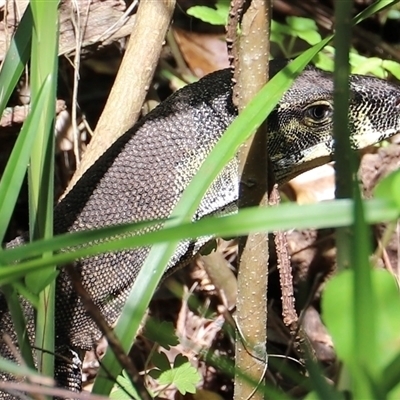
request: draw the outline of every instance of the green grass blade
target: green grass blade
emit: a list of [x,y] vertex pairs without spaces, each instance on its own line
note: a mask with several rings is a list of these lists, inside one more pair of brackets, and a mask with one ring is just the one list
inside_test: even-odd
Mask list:
[[31,43],[33,20],[30,5],[28,5],[13,38],[11,40],[10,45],[1,67],[0,76],[0,115],[2,115],[8,101],[20,78],[24,68],[29,59]]
[[355,17],[353,19],[353,23],[354,25],[359,23],[373,15],[384,10],[385,9],[391,7],[400,2],[400,0],[378,0],[376,1],[361,12]]
[[356,398],[369,397],[374,397],[374,382],[378,378],[377,363],[378,358],[377,349],[377,318],[376,311],[377,309],[375,293],[372,285],[371,270],[369,259],[371,252],[369,229],[365,221],[364,209],[360,193],[357,182],[354,182],[355,189],[354,216],[355,221],[353,226],[354,234],[352,238],[352,269],[354,270],[353,281],[353,315],[355,328],[353,335],[353,355],[350,369],[354,382],[353,392]]
[[[376,354],[373,354],[376,349],[376,327],[375,298],[372,286],[369,261],[370,249],[368,231],[364,216],[363,205],[356,178],[357,167],[354,154],[351,148],[349,122],[349,77],[350,71],[349,58],[351,30],[351,25],[349,21],[352,9],[352,2],[345,1],[335,3],[336,34],[335,39],[335,62],[334,81],[335,85],[334,98],[334,123],[336,186],[336,198],[355,198],[354,209],[354,225],[336,229],[337,255],[338,268],[342,269],[350,267],[354,269],[354,288],[352,302],[353,315],[355,322],[352,338],[353,342],[353,355],[349,364],[344,367],[342,378],[350,371],[351,387],[354,396],[361,398],[374,397],[374,386],[371,379],[376,371]],[[368,12],[375,12],[389,2],[380,1],[373,5]],[[341,379],[343,383],[346,379]]]
[[[240,211],[236,214],[222,217],[208,217],[194,223],[186,223],[131,237],[120,237],[129,233],[138,232],[144,225],[128,224],[85,232],[79,232],[61,235],[51,239],[34,242],[19,248],[0,251],[0,284],[8,283],[15,279],[25,276],[28,272],[42,269],[55,264],[62,265],[83,257],[92,256],[101,253],[152,245],[169,241],[178,241],[189,238],[214,235],[224,237],[241,236],[253,232],[270,232],[278,230],[316,228],[325,228],[352,224],[354,220],[353,211],[353,202],[349,200],[337,200],[314,205],[307,205],[301,206],[287,203],[271,209],[265,209],[257,207],[249,208]],[[395,203],[376,199],[365,201],[366,219],[369,224],[385,221],[395,220],[400,214],[399,210]],[[39,256],[45,251],[55,251],[67,247],[69,252],[54,254],[51,258],[44,260]],[[107,242],[94,244],[85,247],[84,244],[108,237],[114,237]],[[18,259],[20,263],[7,266]],[[21,260],[22,256],[30,259],[25,261]]]
[[[336,32],[334,40],[335,49],[334,88],[333,132],[335,147],[335,152],[334,157],[335,161],[336,181],[336,198],[352,198],[353,188],[353,176],[355,169],[354,155],[351,149],[350,138],[350,128],[348,123],[350,102],[349,101],[350,92],[349,81],[350,67],[349,60],[350,42],[348,38],[351,37],[351,27],[349,15],[352,10],[352,2],[348,1],[343,1],[335,4],[335,28]],[[347,244],[346,255],[342,263],[338,256],[339,268],[342,268],[345,264],[349,265],[350,241],[348,235],[344,235],[343,245]],[[343,244],[339,241],[339,245]]]
[[[31,240],[42,238],[51,238],[53,234],[54,178],[54,154],[55,140],[54,136],[55,116],[56,92],[58,64],[58,0],[49,0],[45,2],[41,0],[31,0],[31,5],[34,22],[33,26],[31,60],[31,95],[34,102],[44,81],[49,80],[49,91],[42,108],[42,117],[36,127],[37,133],[32,149],[30,165],[28,170],[29,192],[29,204],[30,236]],[[37,351],[37,357],[38,370],[49,376],[53,376],[54,364],[55,319],[54,315],[55,303],[55,280],[44,288],[51,278],[55,278],[54,268],[28,274],[24,280],[28,288],[34,293],[39,293],[39,304],[37,310],[35,344],[38,349],[45,349],[47,352]],[[43,259],[51,257],[51,253],[43,253]]]
[[[24,68],[29,58],[30,53],[32,30],[33,23],[31,9],[28,5],[14,36],[12,39],[0,71],[0,114],[2,114],[10,97],[18,82]],[[12,214],[23,180],[27,166],[28,158],[23,149],[30,153],[31,142],[32,136],[27,138],[21,132],[18,138],[3,175],[0,185],[0,219],[2,223],[0,227],[0,241],[2,242]],[[23,144],[25,138],[28,142]],[[19,158],[20,151],[22,154]]]
[[386,391],[388,393],[399,385],[400,381],[400,353],[397,353],[396,357],[393,360],[389,365],[387,365],[382,374],[382,384]]
[[[48,78],[44,83],[38,95],[37,100],[33,105],[30,113],[25,121],[6,167],[3,177],[0,183],[0,220],[5,223],[0,225],[0,231],[3,237],[14,207],[19,191],[21,185],[25,175],[32,146],[36,133],[36,127],[42,115],[42,108],[51,89],[51,83]],[[3,290],[6,296],[8,305],[12,313],[13,322],[16,329],[19,345],[25,360],[29,366],[33,367],[33,361],[29,342],[24,329],[25,324],[24,319],[19,301],[12,288],[3,287]]]
[[312,382],[316,398],[320,400],[345,400],[345,396],[341,393],[329,383],[327,381],[326,377],[321,373],[322,367],[315,361],[311,358],[311,354],[307,354],[305,361],[306,366],[310,377],[310,381]]
[[26,171],[32,149],[32,144],[36,134],[36,127],[42,117],[42,109],[46,101],[48,95],[51,89],[51,83],[48,79],[44,84],[38,96],[37,101],[32,105],[32,109],[23,125],[0,182],[0,219],[2,222],[0,225],[0,238],[3,239],[15,205]]
[[[67,249],[72,253],[74,246],[87,246],[79,254],[91,255],[90,248],[97,252],[118,251],[124,248],[150,245],[158,243],[166,242],[170,239],[179,240],[214,234],[224,236],[243,235],[258,229],[262,231],[309,228],[313,227],[317,229],[338,226],[343,226],[353,223],[354,219],[351,213],[352,202],[345,200],[337,200],[314,205],[305,205],[299,206],[292,203],[285,203],[269,211],[259,207],[243,209],[237,214],[221,217],[208,217],[194,223],[181,224],[177,227],[158,230],[144,234],[139,232],[145,228],[155,227],[165,221],[159,220],[125,224],[96,229],[88,231],[76,232],[59,235],[48,240],[39,240],[17,248],[0,249],[0,265],[4,267],[9,264],[39,257],[44,252],[57,252]],[[386,198],[365,201],[366,213],[366,219],[369,224],[385,221],[395,220],[399,214],[399,205]],[[58,254],[48,263],[56,263],[60,261],[67,262],[73,261],[73,256],[66,254]],[[89,245],[93,241],[104,242],[94,245]],[[135,236],[123,239],[124,235]],[[105,241],[112,236],[113,239]]]
[[5,371],[16,376],[25,377],[30,377],[34,378],[40,376],[38,372],[34,369],[24,366],[18,365],[15,363],[9,360],[0,357],[0,369],[1,371]]
[[35,365],[29,339],[27,335],[26,322],[25,316],[22,309],[17,291],[13,287],[9,285],[4,285],[1,289],[6,299],[8,307],[10,311],[12,318],[19,346],[19,350],[24,361],[27,366],[35,371]]
[[[58,60],[57,56],[58,46],[58,1],[50,1],[32,0],[31,4],[34,21],[34,30],[32,42],[31,69],[31,95],[34,102],[44,81],[49,79],[50,83],[49,92],[41,108],[42,115],[36,128],[37,134],[33,144],[30,163],[28,172],[29,186],[30,225],[31,239],[52,237],[53,227],[54,185],[53,181],[54,175],[54,130],[57,74]],[[38,276],[27,277],[27,282],[29,287],[29,279],[36,281]],[[36,290],[34,281],[30,290]]]

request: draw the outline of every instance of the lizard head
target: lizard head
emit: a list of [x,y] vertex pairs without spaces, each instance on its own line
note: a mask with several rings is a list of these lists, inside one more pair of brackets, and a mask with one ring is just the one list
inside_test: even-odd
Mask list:
[[[268,118],[268,149],[275,172],[276,182],[283,183],[299,174],[312,168],[330,161],[334,152],[333,127],[333,87],[332,76],[313,67],[307,67],[285,94],[280,102]],[[353,149],[358,150],[374,144],[400,132],[400,87],[380,79],[368,76],[352,75],[350,79],[349,121],[350,141]]]

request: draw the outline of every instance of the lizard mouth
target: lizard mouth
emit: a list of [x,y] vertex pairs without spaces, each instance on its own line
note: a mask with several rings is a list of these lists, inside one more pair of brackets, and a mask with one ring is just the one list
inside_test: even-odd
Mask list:
[[374,127],[370,127],[367,131],[365,131],[361,134],[353,135],[351,138],[351,145],[354,150],[362,149],[380,142],[387,139],[396,134],[400,133],[400,128],[399,127],[388,129],[383,132],[373,128]]
[[[278,184],[282,184],[294,178],[302,173],[331,161],[333,157],[334,149],[334,138],[330,139],[307,148],[301,149],[297,152],[289,154],[282,155],[278,157],[272,158],[274,169],[275,177]],[[366,125],[364,122],[364,128],[361,134],[353,134],[350,138],[351,148],[356,151],[378,143],[400,132],[400,127],[389,128],[384,131],[376,129],[372,124]]]
[[292,179],[302,173],[331,161],[333,150],[333,139],[329,140],[301,150],[297,153],[286,155],[278,159],[274,158],[272,160],[274,167],[275,178],[278,184],[284,183]]
[[307,164],[319,159],[328,157],[331,158],[334,148],[334,141],[331,137],[331,139],[321,143],[316,144],[316,145],[304,150],[304,153],[301,161],[299,162],[302,164]]

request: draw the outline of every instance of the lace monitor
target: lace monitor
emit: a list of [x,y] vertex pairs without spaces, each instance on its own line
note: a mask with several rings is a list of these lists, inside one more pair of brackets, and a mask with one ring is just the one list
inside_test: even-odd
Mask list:
[[[57,234],[107,226],[115,224],[167,217],[206,156],[238,113],[232,102],[232,82],[230,70],[222,70],[211,74],[175,93],[140,121],[111,146],[81,178],[69,193],[56,207],[54,213],[54,232]],[[332,75],[309,65],[285,94],[268,119],[268,148],[277,182],[282,183],[304,171],[331,160],[333,149],[332,129],[333,87]],[[400,87],[376,78],[354,75],[350,77],[350,93],[349,121],[353,148],[359,149],[383,140],[400,131]],[[80,274],[83,284],[109,323],[115,322],[149,249],[139,248],[112,254],[106,254],[77,261],[74,266]],[[56,290],[56,352],[72,357],[70,350],[80,351],[90,349],[101,334],[94,322],[90,319],[72,285],[68,274],[60,267]],[[197,212],[198,218],[214,212],[237,200],[238,190],[237,161],[232,159],[209,189]],[[81,390],[81,378],[79,364],[70,364],[56,357],[55,374],[59,384],[75,392]],[[16,343],[13,325],[4,295],[0,293],[0,332],[7,332]],[[183,258],[188,261],[193,256],[191,242],[181,244],[169,265],[171,269]],[[34,331],[33,307],[23,301],[31,338]],[[3,358],[14,359],[7,345],[1,341],[0,353]],[[285,63],[273,61],[270,68],[273,76]],[[27,238],[19,236],[9,246],[23,245]],[[18,398],[0,390],[0,399]],[[13,380],[11,376],[0,372],[1,380]]]

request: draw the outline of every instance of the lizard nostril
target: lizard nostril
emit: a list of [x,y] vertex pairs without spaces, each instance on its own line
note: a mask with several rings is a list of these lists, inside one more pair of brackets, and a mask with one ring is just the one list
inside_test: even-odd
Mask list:
[[400,96],[398,97],[397,97],[394,104],[396,108],[400,110]]

